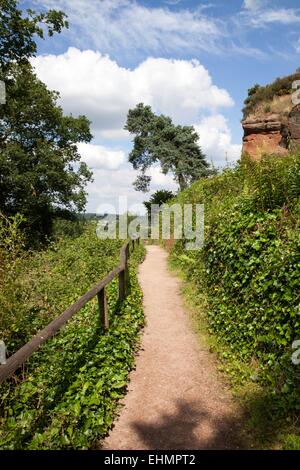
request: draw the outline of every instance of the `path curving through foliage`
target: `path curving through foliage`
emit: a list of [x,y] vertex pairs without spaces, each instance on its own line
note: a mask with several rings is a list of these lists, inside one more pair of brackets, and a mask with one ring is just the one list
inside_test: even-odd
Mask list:
[[99,449],[112,450],[121,450],[144,449],[148,450],[189,449],[237,449],[242,447],[237,414],[229,392],[216,371],[215,361],[211,353],[201,344],[191,325],[180,294],[180,280],[168,271],[166,251],[157,246],[147,246],[147,258],[140,267],[139,278],[144,296],[144,306],[147,324],[143,334],[141,348],[136,359],[136,369],[131,373],[128,392],[123,401],[123,406],[108,437],[99,445]]

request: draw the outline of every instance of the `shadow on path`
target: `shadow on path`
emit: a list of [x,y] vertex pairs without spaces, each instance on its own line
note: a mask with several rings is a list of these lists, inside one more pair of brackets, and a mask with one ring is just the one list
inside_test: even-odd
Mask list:
[[[137,421],[132,424],[133,429],[139,436],[146,448],[154,450],[169,450],[223,449],[243,449],[248,448],[241,435],[241,430],[238,418],[233,416],[220,417],[220,419],[214,419],[206,408],[201,406],[201,402],[194,403],[184,400],[178,400],[176,404],[176,412],[173,414],[162,414],[159,423],[148,423]],[[201,431],[201,438],[196,432],[197,426]]]

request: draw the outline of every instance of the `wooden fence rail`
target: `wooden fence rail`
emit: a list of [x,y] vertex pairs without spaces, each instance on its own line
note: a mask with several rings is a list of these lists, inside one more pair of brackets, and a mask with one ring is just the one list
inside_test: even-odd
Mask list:
[[17,369],[29,359],[32,354],[38,350],[40,346],[57,333],[60,328],[66,324],[68,320],[84,306],[88,302],[96,296],[98,297],[100,319],[104,329],[109,329],[109,322],[105,289],[106,285],[110,283],[117,275],[119,279],[119,300],[122,301],[126,298],[127,273],[128,269],[127,265],[130,252],[130,243],[134,250],[135,242],[139,244],[140,240],[127,241],[120,250],[120,264],[103,279],[77,301],[66,309],[61,315],[56,318],[42,330],[37,333],[34,337],[7,360],[6,364],[0,366],[0,384],[12,376]]

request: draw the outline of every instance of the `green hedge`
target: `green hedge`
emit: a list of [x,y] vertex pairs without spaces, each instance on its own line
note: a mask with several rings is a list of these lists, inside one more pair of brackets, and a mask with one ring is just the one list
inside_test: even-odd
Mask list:
[[292,342],[300,338],[300,203],[300,154],[285,158],[265,157],[261,163],[244,160],[233,170],[226,170],[220,175],[208,180],[199,181],[187,191],[180,194],[177,199],[181,203],[205,203],[205,246],[199,252],[184,252],[183,242],[176,243],[171,256],[184,268],[199,290],[207,294],[209,308],[207,314],[210,330],[241,360],[259,364],[259,380],[279,401],[277,412],[300,409],[300,366],[291,364]]

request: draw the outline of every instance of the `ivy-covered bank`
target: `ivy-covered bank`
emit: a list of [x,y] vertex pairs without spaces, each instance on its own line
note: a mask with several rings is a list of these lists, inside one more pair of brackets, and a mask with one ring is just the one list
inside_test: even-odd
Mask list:
[[178,196],[176,202],[185,203],[205,203],[205,245],[200,251],[184,251],[184,242],[179,241],[173,246],[172,260],[185,271],[187,280],[195,286],[198,294],[205,295],[207,318],[209,330],[216,339],[216,349],[230,377],[241,384],[249,381],[258,385],[249,410],[253,423],[263,419],[252,406],[258,405],[272,430],[262,427],[262,434],[271,433],[268,437],[280,439],[279,434],[284,427],[288,426],[293,434],[283,441],[285,446],[292,448],[300,445],[300,438],[297,438],[300,406],[300,366],[292,363],[292,343],[300,337],[300,154],[284,158],[266,157],[259,163],[245,159],[234,169],[227,169],[217,176],[198,182]]
[[[123,304],[119,306],[117,281],[112,281],[107,290],[110,318],[110,329],[105,333],[100,326],[97,300],[93,300],[74,316],[64,329],[56,336],[45,344],[39,353],[34,354],[28,363],[24,377],[20,377],[18,381],[10,380],[1,387],[0,449],[89,449],[95,441],[104,436],[112,424],[119,399],[124,395],[129,373],[134,363],[134,354],[139,338],[139,333],[144,321],[142,306],[142,294],[138,284],[136,272],[138,263],[144,258],[144,249],[142,245],[132,254],[129,265],[130,283],[130,292]],[[109,241],[98,241],[102,246],[102,256],[93,258],[93,271],[96,275],[98,265],[101,272],[112,265],[116,266],[119,261],[119,242]],[[79,250],[79,242],[74,239],[72,243],[78,243],[78,252],[73,254],[81,266],[82,272],[89,255],[87,248],[96,242],[94,236],[88,231],[81,235],[81,241],[86,238],[85,249]],[[105,244],[107,244],[108,264],[105,257]],[[112,245],[118,248],[112,256]],[[68,249],[69,244],[65,244],[63,251]],[[61,277],[60,286],[63,290],[63,281]],[[53,255],[58,260],[55,249]],[[66,286],[68,282],[66,270]]]

